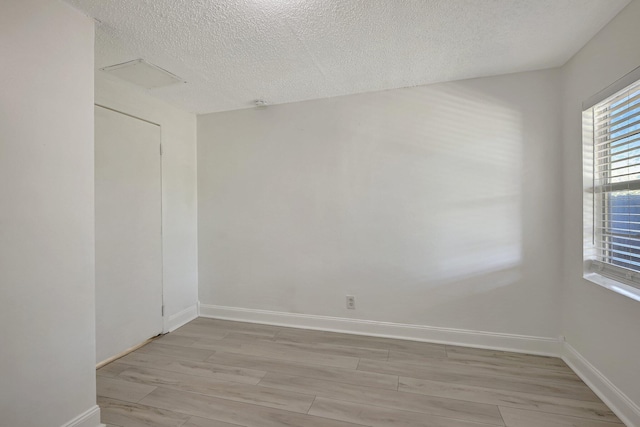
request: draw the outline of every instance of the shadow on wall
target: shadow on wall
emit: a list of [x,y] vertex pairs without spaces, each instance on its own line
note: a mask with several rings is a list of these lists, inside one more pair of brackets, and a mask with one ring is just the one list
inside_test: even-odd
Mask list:
[[[362,236],[368,243],[361,246],[382,250],[390,243],[399,244],[387,266],[403,275],[412,270],[414,284],[422,288],[425,282],[441,285],[516,267],[521,263],[522,225],[522,121],[519,113],[502,102],[452,84],[420,91],[402,91],[401,105],[415,113],[399,121],[400,128],[388,117],[401,116],[403,112],[368,104],[362,113],[370,116],[361,139],[369,145],[371,167],[367,169],[366,185],[370,189],[357,188],[347,197],[360,205],[356,217],[374,218]],[[505,285],[503,280],[486,282],[487,287]],[[359,163],[358,153],[344,158]],[[363,170],[346,165],[345,170]],[[380,104],[394,106],[398,101]],[[394,139],[386,138],[390,134],[395,135]]]
[[[200,145],[200,215],[216,219],[209,224],[201,223],[201,286],[203,303],[278,311],[436,325],[433,312],[470,311],[466,323],[450,312],[443,319],[452,327],[472,327],[474,309],[484,319],[501,315],[497,293],[507,302],[518,300],[521,308],[530,291],[521,287],[523,274],[523,221],[529,218],[523,208],[524,138],[523,109],[509,104],[508,99],[519,105],[529,92],[510,96],[510,86],[498,88],[496,98],[475,89],[470,83],[418,87],[205,116],[199,130],[209,141]],[[344,293],[356,294],[360,301],[356,312],[344,310]],[[518,76],[510,85],[522,87]],[[490,329],[492,323],[477,326]]]
[[[398,91],[383,92],[389,99],[367,104],[361,114],[369,116],[358,140],[367,148],[370,165],[368,176],[360,175],[361,186],[346,196],[359,205],[353,219],[370,217],[358,235],[362,261],[379,260],[376,264],[363,265],[361,272],[366,278],[353,278],[357,282],[381,283],[367,288],[394,305],[385,310],[399,321],[429,317],[445,319],[453,316],[459,325],[467,325],[475,319],[491,317],[490,311],[499,316],[499,310],[493,309],[498,298],[506,304],[518,298],[517,291],[507,288],[521,281],[523,210],[523,126],[521,114],[505,102],[454,84],[399,91],[403,99],[397,100]],[[359,163],[363,160],[355,153],[343,158]],[[389,288],[397,289],[397,294],[389,297]],[[359,170],[353,165],[346,165],[344,170]]]

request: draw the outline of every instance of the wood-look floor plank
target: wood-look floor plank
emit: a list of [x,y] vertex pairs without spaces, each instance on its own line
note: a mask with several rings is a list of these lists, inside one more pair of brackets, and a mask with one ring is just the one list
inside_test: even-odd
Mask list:
[[206,361],[221,365],[227,365],[236,367],[257,369],[261,371],[280,372],[295,375],[357,385],[396,390],[398,385],[398,376],[392,375],[339,368],[330,367],[302,362],[292,362],[269,358],[221,352],[217,352]]
[[459,420],[441,417],[414,412],[396,410],[361,404],[317,397],[310,410],[309,414],[348,422],[357,423],[369,426],[380,427],[395,427],[399,426],[406,427],[488,427],[490,424],[484,424],[468,421]]
[[484,356],[460,354],[457,354],[452,356],[447,357],[447,360],[457,363],[465,364],[475,366],[481,366],[498,369],[504,369],[508,368],[516,371],[520,369],[529,370],[534,369],[538,371],[545,370],[562,373],[572,376],[574,375],[573,371],[567,366],[543,365],[536,363],[532,363],[526,360],[521,360],[508,358]]
[[214,351],[197,348],[160,343],[152,342],[135,351],[138,353],[142,353],[156,355],[188,360],[199,361],[204,361],[214,353]]
[[295,412],[306,413],[313,402],[314,396],[300,392],[294,392],[270,387],[220,381],[174,372],[145,368],[133,367],[120,374],[119,378],[135,383],[140,383],[149,386],[160,386],[173,389],[198,393],[230,400],[287,410]]
[[415,393],[461,400],[529,410],[534,410],[551,413],[611,422],[620,422],[613,412],[601,401],[587,401],[536,394],[511,391],[505,391],[483,387],[456,384],[410,378],[400,377],[399,391],[410,393]]
[[511,377],[516,376],[523,380],[532,379],[536,381],[545,381],[570,385],[583,384],[582,380],[573,372],[561,372],[533,367],[518,367],[498,365],[483,365],[454,360],[433,359],[423,358],[418,364],[413,361],[406,362],[390,360],[388,362],[363,360],[369,367],[382,366],[391,366],[411,369],[413,367],[420,369],[432,369],[444,372],[454,372],[461,375],[476,375],[499,376]]
[[388,344],[390,353],[394,353],[397,355],[402,355],[428,357],[434,359],[446,359],[446,350],[444,345],[431,343],[403,340],[389,340]]
[[157,338],[153,341],[154,343],[165,344],[180,346],[189,346],[195,342],[196,342],[198,338],[174,334],[175,333],[168,333]]
[[190,336],[205,338],[218,339],[223,337],[232,332],[244,333],[254,335],[261,335],[267,337],[273,337],[279,332],[281,328],[276,326],[247,323],[221,320],[215,319],[198,318],[172,332],[173,335]]
[[221,319],[198,318],[188,324],[201,328],[217,330],[225,330],[227,333],[232,332],[242,332],[250,334],[269,336],[275,336],[283,327],[254,323],[221,320]]
[[315,364],[336,367],[356,369],[360,358],[355,357],[316,353],[308,350],[297,350],[260,343],[228,340],[218,340],[202,339],[194,343],[193,347],[213,350],[217,352],[222,351],[247,355],[252,355],[273,358],[295,362],[302,361]]
[[506,363],[513,362],[530,366],[536,366],[542,368],[560,368],[563,370],[571,370],[562,359],[556,357],[533,355],[528,354],[484,349],[465,347],[446,345],[447,357],[454,359],[469,359],[478,358],[481,360],[488,358]]
[[262,346],[268,349],[284,351],[293,350],[297,350],[310,351],[319,354],[324,354],[362,358],[377,360],[387,360],[389,351],[382,349],[374,349],[323,343],[304,343],[280,341],[275,338],[249,335],[242,333],[233,332],[228,334],[221,343],[230,342],[251,343],[257,346]]
[[358,348],[366,348],[373,349],[388,350],[388,343],[379,342],[377,339],[369,339],[370,337],[321,331],[310,330],[306,331],[301,329],[288,328],[284,328],[274,337],[274,341],[286,343],[304,343],[308,344],[317,343],[357,347]]
[[117,378],[101,377],[97,377],[96,382],[97,396],[115,399],[135,403],[139,401],[148,394],[153,391],[156,387],[154,386],[125,381]]
[[267,372],[254,369],[203,362],[174,359],[166,357],[134,352],[121,359],[122,363],[134,366],[145,367],[176,372],[227,381],[251,384],[256,384]]
[[199,417],[212,419],[248,427],[353,427],[353,424],[327,419],[314,417],[309,415],[243,403],[192,393],[168,389],[160,387],[142,400],[142,404]]
[[220,421],[203,418],[196,417],[193,417],[181,427],[244,427],[237,424],[233,424]]
[[444,350],[436,355],[430,351],[425,351],[415,350],[411,351],[391,349],[388,355],[388,361],[396,362],[409,363],[415,363],[420,364],[426,362],[433,361],[434,358],[444,358]]
[[571,397],[579,400],[598,401],[597,397],[583,382],[565,382],[553,381],[543,378],[532,377],[528,375],[499,375],[480,369],[470,369],[465,365],[444,365],[430,366],[392,362],[382,362],[362,359],[358,367],[359,370],[397,375],[405,377],[477,386],[538,394],[543,394],[560,397]]
[[593,420],[589,419],[572,417],[535,411],[531,411],[504,407],[500,407],[500,410],[507,426],[510,427],[622,427],[622,424]]
[[422,395],[344,384],[304,377],[299,377],[282,374],[268,373],[259,384],[268,387],[294,391],[302,393],[312,393],[318,396],[339,400],[401,410],[416,412],[457,419],[480,422],[498,426],[503,426],[502,418],[497,406],[436,397],[430,397]]
[[96,371],[97,376],[109,377],[113,378],[118,376],[121,372],[127,369],[128,365],[121,363],[122,358],[117,360],[106,365]]
[[379,337],[356,335],[332,332],[320,331],[311,331],[300,329],[284,329],[275,336],[275,341],[280,342],[317,343],[338,345],[387,350],[391,349],[400,351],[415,352],[419,352],[419,354],[429,354],[434,357],[444,358],[446,355],[445,345],[430,343],[395,339]]
[[228,330],[199,325],[195,325],[190,323],[177,329],[170,333],[177,337],[187,338],[192,338],[201,339],[205,338],[210,339],[221,339],[225,337],[229,332]]
[[98,397],[97,402],[101,410],[101,422],[108,424],[113,424],[122,427],[181,427],[191,416],[172,411],[148,406],[141,404],[121,401],[113,399]]
[[263,340],[275,342],[275,337],[277,334],[261,332],[256,332],[241,330],[228,330],[228,331],[224,338],[227,339],[234,339],[257,340]]

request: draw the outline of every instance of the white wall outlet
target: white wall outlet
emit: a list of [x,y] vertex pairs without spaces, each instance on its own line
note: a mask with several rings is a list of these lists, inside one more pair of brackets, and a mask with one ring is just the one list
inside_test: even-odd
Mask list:
[[349,309],[355,309],[355,296],[349,295],[347,295],[346,298],[346,308]]

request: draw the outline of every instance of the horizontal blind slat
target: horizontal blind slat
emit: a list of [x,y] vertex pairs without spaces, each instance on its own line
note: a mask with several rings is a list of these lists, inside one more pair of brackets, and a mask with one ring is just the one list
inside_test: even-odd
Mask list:
[[[624,126],[615,129],[611,129],[608,127],[610,130],[606,132],[604,131],[596,133],[595,140],[599,142],[603,142],[612,141],[630,134],[640,131],[640,130],[635,127],[639,125],[638,120],[631,120]],[[611,136],[618,133],[622,133],[622,135],[619,135],[612,138]],[[626,130],[626,132],[622,132]]]
[[610,144],[620,141],[627,138],[633,137],[640,134],[640,130],[637,130],[624,135],[619,136],[611,139],[606,139],[602,141],[596,143],[596,147],[604,146],[609,144],[607,148],[609,149],[613,149],[624,145],[629,144],[629,141],[625,141],[622,143],[611,145]]
[[624,103],[620,105],[624,107],[623,111],[618,107],[616,107],[612,110],[603,110],[599,113],[594,115],[594,122],[602,122],[606,120],[610,120],[618,117],[626,113],[630,109],[634,108],[635,106],[639,105],[640,101],[640,91],[635,95],[633,95]]

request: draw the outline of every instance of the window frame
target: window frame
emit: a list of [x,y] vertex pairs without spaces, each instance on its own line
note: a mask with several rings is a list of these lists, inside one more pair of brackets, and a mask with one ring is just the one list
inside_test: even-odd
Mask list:
[[[628,189],[632,186],[636,189],[640,189],[640,179],[630,180],[619,185],[608,185],[609,189],[598,188],[596,181],[599,177],[598,167],[596,163],[598,158],[595,140],[594,107],[600,104],[640,83],[640,66],[587,100],[582,104],[583,185],[583,275],[585,279],[625,296],[640,302],[640,266],[635,270],[600,261],[598,255],[598,251],[606,251],[606,248],[597,248],[598,222],[601,229],[608,229],[607,216],[611,217],[611,213],[607,207],[610,202],[611,194],[621,188]],[[606,157],[610,163],[611,153]]]

